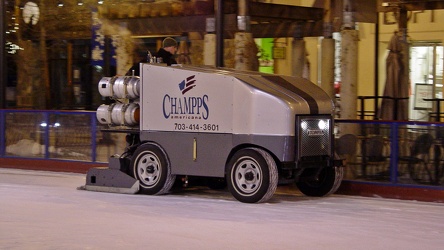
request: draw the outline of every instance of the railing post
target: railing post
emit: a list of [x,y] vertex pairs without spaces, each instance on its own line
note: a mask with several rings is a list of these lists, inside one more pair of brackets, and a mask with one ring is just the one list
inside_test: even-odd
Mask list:
[[393,115],[393,119],[396,120],[398,120],[398,104],[399,98],[394,98],[392,99],[394,102]]
[[44,157],[45,159],[49,159],[50,158],[49,151],[49,146],[50,142],[49,137],[50,126],[49,115],[49,111],[45,111],[44,114],[44,118],[46,125],[46,127],[44,127],[44,146],[45,150]]
[[390,181],[393,185],[397,183],[398,169],[398,158],[399,147],[398,142],[399,138],[398,137],[399,133],[398,132],[399,126],[397,122],[392,122],[390,128],[391,126],[391,136],[390,141],[391,139],[391,147],[390,168]]
[[91,147],[92,153],[92,162],[96,162],[97,155],[95,154],[97,153],[96,148],[97,147],[96,142],[97,122],[96,118],[95,113],[93,113],[90,115],[91,121],[91,141],[92,149]]
[[360,99],[360,104],[361,112],[360,116],[361,120],[364,120],[365,118],[364,109],[365,111],[365,103],[364,105],[365,98],[362,96],[357,97]]

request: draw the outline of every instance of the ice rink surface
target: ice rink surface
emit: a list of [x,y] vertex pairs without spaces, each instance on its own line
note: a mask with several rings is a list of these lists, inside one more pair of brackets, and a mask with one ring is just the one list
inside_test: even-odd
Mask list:
[[444,204],[336,195],[322,198],[310,198],[280,189],[268,203],[258,204],[246,204],[238,202],[226,191],[215,191],[204,188],[191,188],[160,196],[132,195],[94,192],[76,189],[85,184],[85,175],[80,174],[6,169],[0,169],[0,249],[187,249],[368,249],[444,249]]

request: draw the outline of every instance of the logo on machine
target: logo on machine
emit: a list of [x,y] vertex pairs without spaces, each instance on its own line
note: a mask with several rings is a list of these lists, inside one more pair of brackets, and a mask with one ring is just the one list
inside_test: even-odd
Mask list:
[[166,119],[192,120],[196,120],[202,119],[207,120],[209,116],[208,95],[198,96],[183,96],[186,93],[195,87],[196,87],[196,82],[195,75],[193,75],[188,77],[179,83],[178,86],[182,94],[182,96],[177,97],[170,95],[166,94],[163,99],[163,114]]
[[324,134],[323,130],[313,129],[309,129],[308,132],[308,136],[323,136]]
[[180,83],[179,84],[179,89],[181,90],[182,94],[184,94],[196,86],[195,81],[196,83],[195,76],[196,75],[193,75],[188,77]]

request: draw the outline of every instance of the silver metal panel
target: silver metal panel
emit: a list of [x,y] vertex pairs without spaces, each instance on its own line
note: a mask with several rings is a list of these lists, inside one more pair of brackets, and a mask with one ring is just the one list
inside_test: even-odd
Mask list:
[[277,157],[280,161],[285,162],[295,162],[295,136],[274,136],[252,135],[233,135],[233,145],[249,144],[261,146],[262,147],[269,151]]
[[[325,116],[300,116],[297,120],[299,133],[298,148],[298,157],[315,156],[331,156],[332,152],[332,129],[333,129],[331,117]],[[320,121],[326,121],[325,128],[320,129],[318,125]]]
[[[165,132],[148,132],[142,131],[140,137],[142,141],[154,141],[164,149],[168,156],[171,164],[172,174],[185,175],[223,177],[224,175],[226,160],[232,147],[232,141],[231,134],[213,134]],[[194,160],[194,141],[196,141],[196,152],[197,158]]]
[[[170,160],[173,174],[202,176],[223,177],[225,174],[225,166],[231,152],[236,146],[243,146],[252,145],[264,148],[271,151],[280,161],[294,161],[294,137],[278,136],[242,135],[220,134],[186,133],[162,132],[147,132],[141,131],[141,141],[154,141],[164,148]],[[193,144],[196,140],[197,150],[196,154],[197,158],[193,160]]]

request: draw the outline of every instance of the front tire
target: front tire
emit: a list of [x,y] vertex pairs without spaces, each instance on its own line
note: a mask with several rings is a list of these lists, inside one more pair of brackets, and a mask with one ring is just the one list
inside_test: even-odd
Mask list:
[[249,203],[264,202],[270,199],[276,191],[278,180],[278,171],[275,161],[269,153],[261,149],[255,148],[247,148],[237,151],[229,162],[227,170],[227,182],[229,190],[234,197],[238,200],[245,203]]
[[175,180],[175,175],[171,175],[171,169],[169,160],[163,149],[156,145],[150,143],[148,144],[143,144],[136,149],[131,160],[131,165],[132,169],[131,174],[135,179],[139,180],[140,186],[140,193],[156,195],[167,193],[171,188]]
[[304,195],[318,197],[326,196],[336,192],[340,185],[343,178],[344,172],[344,167],[326,167],[321,170],[316,180],[303,181],[296,183],[296,184],[299,189]]

